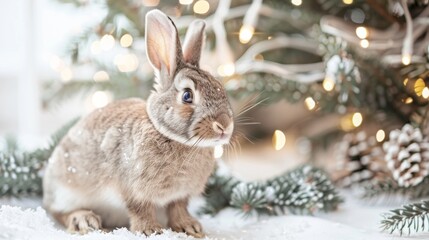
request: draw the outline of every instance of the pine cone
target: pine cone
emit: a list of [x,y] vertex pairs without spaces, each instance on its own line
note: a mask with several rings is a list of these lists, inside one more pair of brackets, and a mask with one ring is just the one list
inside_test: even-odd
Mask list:
[[383,160],[383,154],[381,144],[376,141],[375,137],[368,138],[363,131],[356,134],[349,134],[345,135],[343,141],[340,143],[338,156],[340,157],[339,167],[345,174],[335,181],[345,187],[355,184],[380,179],[386,176],[388,171],[385,163]]
[[390,132],[389,137],[389,141],[384,143],[383,147],[386,153],[385,159],[388,167],[392,173],[393,177],[400,186],[406,187],[418,185],[429,173],[429,145],[428,138],[423,136],[420,128],[415,128],[408,124],[405,124],[401,130],[397,129]]

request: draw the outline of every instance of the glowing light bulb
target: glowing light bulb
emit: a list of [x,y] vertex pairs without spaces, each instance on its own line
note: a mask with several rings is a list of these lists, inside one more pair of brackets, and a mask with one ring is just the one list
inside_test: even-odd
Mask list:
[[296,6],[300,6],[302,4],[302,0],[291,0],[291,3]]
[[406,86],[409,80],[408,78],[405,78],[403,82],[403,85]]
[[368,32],[367,28],[366,28],[362,26],[358,27],[357,26],[355,33],[356,31],[356,35],[361,39],[364,39],[368,37]]
[[93,79],[94,81],[99,82],[107,81],[109,80],[109,76],[107,72],[105,71],[99,71],[94,74]]
[[217,145],[219,146],[215,146],[214,149],[214,158],[220,158],[222,157],[224,152],[223,147],[222,145]]
[[422,97],[426,99],[429,98],[429,88],[427,87],[425,87],[422,92]]
[[360,42],[360,46],[363,48],[368,48],[369,46],[369,41],[366,39],[362,39]]
[[411,62],[411,55],[409,54],[403,54],[402,57],[402,63],[405,65],[409,65]]
[[414,100],[410,97],[408,97],[402,101],[407,104],[411,104],[413,101]]
[[312,97],[307,97],[304,101],[307,108],[307,109],[311,111],[312,110],[316,107],[316,103]]
[[220,65],[217,70],[218,74],[221,76],[232,76],[235,72],[235,67],[234,63],[226,63],[221,65]]
[[188,5],[193,3],[193,0],[179,0],[179,3],[183,5]]
[[130,47],[132,45],[133,41],[133,37],[129,34],[124,34],[120,39],[120,43],[122,47]]
[[254,27],[249,25],[244,25],[240,28],[239,35],[239,39],[241,43],[245,44],[249,42],[253,36],[254,32]]
[[324,89],[329,92],[330,91],[332,91],[333,90],[335,86],[335,82],[329,77],[325,77],[325,78],[322,84]]
[[281,131],[279,130],[275,130],[275,131],[272,138],[272,143],[275,150],[280,150],[285,147],[286,142],[286,138],[285,134]]
[[114,62],[117,67],[119,71],[124,72],[130,72],[134,71],[138,68],[139,64],[139,61],[136,55],[132,53],[127,53],[125,54],[121,54],[116,56],[114,60]]
[[104,91],[97,91],[92,95],[91,99],[92,105],[97,108],[100,108],[106,106],[110,101],[111,100],[109,95],[108,92]]
[[352,123],[354,127],[358,127],[362,124],[363,120],[362,114],[359,112],[357,112],[353,114],[352,119]]
[[353,3],[353,0],[343,0],[343,3],[349,5]]
[[377,142],[382,142],[385,138],[385,131],[381,129],[379,129],[376,134],[376,138]]
[[198,14],[204,14],[208,12],[210,8],[209,2],[205,0],[199,0],[194,4],[193,9],[193,11]]

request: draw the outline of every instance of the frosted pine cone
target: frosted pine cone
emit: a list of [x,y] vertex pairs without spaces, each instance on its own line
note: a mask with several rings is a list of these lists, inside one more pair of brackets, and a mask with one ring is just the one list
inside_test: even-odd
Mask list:
[[374,137],[367,137],[366,133],[362,131],[356,134],[349,134],[345,135],[338,149],[339,164],[338,169],[344,172],[340,178],[335,181],[346,187],[355,184],[380,179],[387,175],[388,170],[384,161],[383,160],[383,152],[380,145]]
[[414,186],[420,183],[429,173],[429,143],[427,138],[424,138],[420,128],[415,128],[409,124],[405,124],[401,130],[397,129],[390,132],[389,137],[389,141],[384,143],[383,147],[386,153],[385,159],[388,167],[392,173],[393,177],[400,186],[408,187],[409,186]]

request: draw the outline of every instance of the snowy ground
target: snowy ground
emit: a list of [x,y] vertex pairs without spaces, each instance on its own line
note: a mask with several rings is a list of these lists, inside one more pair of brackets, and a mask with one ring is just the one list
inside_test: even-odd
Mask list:
[[[244,220],[231,209],[226,209],[213,218],[207,216],[199,218],[205,229],[208,239],[243,239],[247,240],[260,239],[313,240],[331,240],[335,239],[360,240],[429,239],[429,233],[421,233],[406,237],[401,237],[380,232],[378,228],[382,213],[395,206],[383,207],[359,200],[349,192],[345,192],[346,201],[337,212],[319,214],[313,217],[309,216],[290,216],[251,218]],[[137,236],[124,229],[119,229],[109,233],[95,232],[84,236],[67,234],[61,227],[56,225],[40,206],[40,199],[0,199],[0,239],[31,239],[37,240],[62,239],[85,240],[112,239],[118,240],[127,239],[145,239],[145,236]],[[146,239],[193,239],[184,235],[167,230],[161,235],[152,236]],[[199,201],[195,201],[191,206],[191,211],[197,207]],[[10,206],[19,206],[20,208]]]

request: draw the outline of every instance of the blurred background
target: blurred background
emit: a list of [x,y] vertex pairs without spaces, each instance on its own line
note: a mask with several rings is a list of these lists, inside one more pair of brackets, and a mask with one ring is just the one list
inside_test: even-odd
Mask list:
[[[389,132],[409,123],[425,132],[429,91],[428,84],[428,23],[429,9],[427,0],[254,0],[170,0],[44,0],[12,1],[0,0],[0,28],[2,32],[0,43],[0,132],[3,148],[13,145],[22,150],[34,149],[48,145],[52,132],[74,119],[117,99],[132,97],[146,98],[151,90],[153,74],[146,58],[144,42],[144,15],[152,9],[158,8],[173,18],[182,38],[192,20],[199,18],[207,21],[207,40],[200,65],[224,83],[237,114],[244,111],[238,127],[241,136],[227,152],[226,158],[262,160],[269,158],[286,167],[278,168],[278,164],[264,164],[270,174],[277,173],[288,166],[310,161],[330,169],[337,166],[337,158],[344,162],[353,162],[345,176],[358,172],[358,181],[368,175],[368,164],[356,163],[376,149],[389,139]],[[353,152],[353,146],[363,143],[358,152]]]

